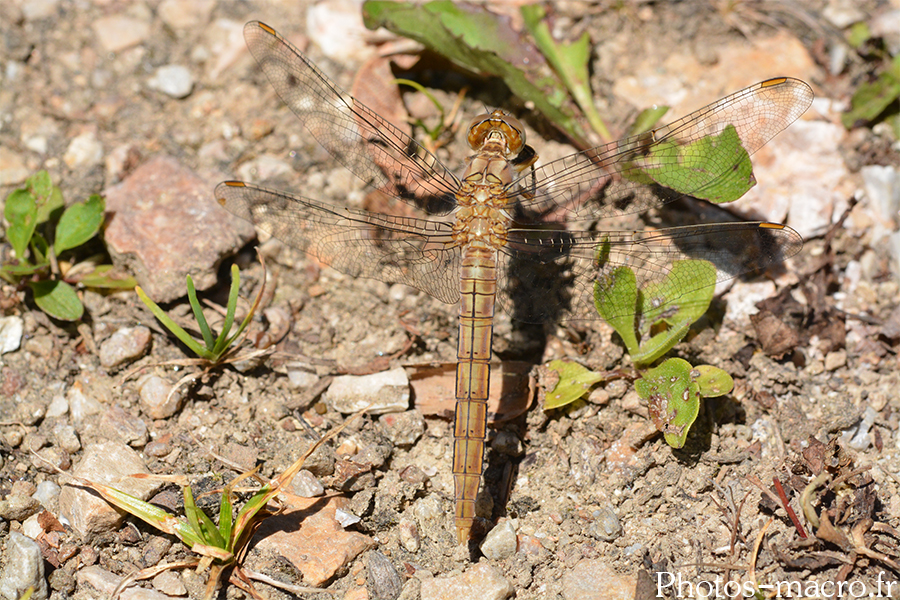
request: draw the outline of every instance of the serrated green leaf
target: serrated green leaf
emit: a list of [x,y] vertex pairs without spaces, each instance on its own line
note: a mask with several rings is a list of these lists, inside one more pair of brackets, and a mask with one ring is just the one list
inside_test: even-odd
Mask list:
[[54,250],[58,256],[67,250],[80,246],[94,236],[99,230],[103,220],[105,204],[101,196],[93,194],[86,201],[69,206],[62,215],[57,225],[54,243]]
[[636,315],[638,304],[638,293],[635,274],[629,267],[618,267],[601,273],[597,278],[594,287],[594,303],[599,315],[609,323],[621,337],[630,355],[637,353],[639,346],[636,331]]
[[73,287],[62,281],[46,281],[29,282],[28,284],[32,291],[36,305],[47,314],[57,319],[67,321],[74,321],[79,319],[83,316],[84,308]]
[[688,144],[660,143],[652,148],[649,155],[638,160],[635,164],[641,173],[656,183],[673,190],[715,203],[728,203],[741,197],[756,184],[749,155],[743,146],[734,125],[728,125],[720,134],[705,136]]
[[860,85],[852,97],[850,110],[843,114],[841,118],[845,127],[849,129],[860,123],[867,123],[875,121],[885,110],[892,103],[900,97],[900,55],[897,55],[875,81]]
[[4,211],[4,216],[9,225],[6,231],[6,237],[12,246],[17,258],[21,261],[25,259],[27,248],[37,224],[37,205],[34,196],[25,189],[16,189],[7,196]]
[[499,17],[482,6],[444,1],[429,2],[421,5],[403,2],[384,1],[380,2],[370,1],[363,4],[363,16],[366,27],[372,29],[383,27],[397,34],[417,41],[461,66],[477,73],[484,73],[500,77],[518,98],[534,104],[535,108],[582,147],[587,147],[587,137],[577,118],[577,108],[570,98],[563,84],[555,77],[544,56],[535,50],[532,42],[510,25],[508,20]]
[[697,383],[699,387],[699,391],[702,397],[716,397],[730,393],[734,387],[734,382],[732,377],[726,371],[710,365],[700,365],[693,368],[691,376]]
[[658,366],[645,372],[640,380],[635,381],[635,388],[639,395],[648,402],[648,408],[651,417],[658,430],[662,432],[667,443],[674,448],[683,448],[689,430],[699,413],[700,398],[699,385],[691,376],[692,366],[684,359],[670,358]]
[[603,380],[604,375],[590,370],[575,362],[562,360],[555,360],[549,363],[548,367],[558,373],[560,378],[553,391],[547,393],[544,409],[549,410],[568,405],[585,395],[593,385]]

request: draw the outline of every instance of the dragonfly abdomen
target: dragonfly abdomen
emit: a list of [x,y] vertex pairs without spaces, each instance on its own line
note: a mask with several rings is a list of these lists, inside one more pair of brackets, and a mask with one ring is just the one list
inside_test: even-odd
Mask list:
[[464,250],[460,282],[459,339],[457,358],[456,399],[453,466],[456,507],[455,512],[458,543],[467,542],[475,515],[475,502],[481,477],[486,431],[492,334],[492,324],[497,281],[496,270],[497,255],[495,250],[477,246],[470,246]]

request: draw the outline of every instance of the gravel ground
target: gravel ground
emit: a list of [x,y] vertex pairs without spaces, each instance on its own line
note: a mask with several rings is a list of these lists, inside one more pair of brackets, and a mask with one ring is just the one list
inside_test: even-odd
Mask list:
[[[758,186],[727,209],[740,217],[785,222],[805,236],[803,252],[763,277],[732,282],[673,355],[723,368],[736,379],[733,393],[705,401],[684,449],[672,450],[656,432],[642,402],[625,379],[610,380],[567,409],[543,411],[548,361],[565,357],[601,371],[628,366],[621,344],[607,325],[525,326],[497,315],[493,351],[508,380],[517,382],[490,429],[481,507],[489,533],[482,546],[458,547],[453,521],[451,392],[457,333],[456,309],[406,287],[344,276],[273,240],[260,244],[271,280],[248,339],[273,354],[203,374],[197,366],[162,364],[192,355],[164,331],[131,291],[105,295],[83,290],[86,318],[71,325],[37,311],[28,294],[5,284],[0,295],[0,422],[0,596],[17,600],[27,585],[39,582],[35,598],[104,598],[129,574],[192,556],[174,537],[122,516],[69,476],[109,483],[171,510],[181,511],[181,492],[173,482],[127,477],[136,472],[188,476],[199,505],[215,515],[217,489],[257,465],[263,477],[276,477],[355,408],[350,376],[377,377],[363,382],[391,412],[356,420],[309,458],[283,501],[285,512],[264,522],[242,564],[283,583],[328,589],[295,593],[307,598],[652,598],[658,581],[683,583],[664,597],[733,597],[738,585],[802,585],[807,597],[828,597],[828,583],[863,586],[878,597],[900,597],[900,507],[898,213],[900,181],[897,138],[883,125],[845,130],[839,119],[857,85],[869,78],[873,65],[839,43],[850,24],[864,20],[889,49],[899,44],[896,3],[831,1],[794,4],[718,3],[558,3],[554,33],[573,37],[587,31],[594,44],[592,83],[599,109],[615,127],[656,102],[673,106],[666,121],[762,79],[786,74],[808,81],[818,96],[807,114],[753,156]],[[246,50],[240,31],[249,19],[265,21],[290,39],[341,87],[359,93],[353,78],[377,50],[409,51],[409,44],[363,29],[356,2],[12,1],[0,4],[0,198],[40,168],[47,169],[70,203],[103,191],[109,213],[104,235],[110,254],[182,323],[192,322],[182,293],[185,273],[196,279],[215,330],[228,295],[230,257],[241,267],[242,312],[264,276],[253,250],[253,230],[216,206],[211,190],[223,179],[255,180],[325,201],[374,207],[358,182],[316,145],[274,93]],[[574,150],[495,85],[464,75],[434,77],[436,98],[451,107],[461,86],[470,89],[459,110],[462,124],[490,106],[507,106],[522,114],[542,162]],[[189,569],[163,572],[124,592],[123,598],[202,597],[206,576]],[[734,218],[683,202],[631,226]],[[436,152],[447,165],[463,165],[467,152],[460,132]],[[434,119],[434,105],[411,91],[402,98],[410,113]],[[721,595],[702,596],[697,584],[719,581]],[[257,582],[265,598],[293,597],[289,593]],[[236,585],[227,585],[219,597],[245,597]],[[796,523],[782,506],[782,493],[796,514]]]

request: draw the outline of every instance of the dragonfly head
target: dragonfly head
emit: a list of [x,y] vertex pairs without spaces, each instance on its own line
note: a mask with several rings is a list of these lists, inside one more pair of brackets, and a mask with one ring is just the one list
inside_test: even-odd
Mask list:
[[486,143],[491,142],[502,144],[507,154],[515,156],[524,148],[526,139],[524,127],[520,121],[502,110],[498,109],[490,113],[482,114],[472,120],[468,128],[467,140],[472,150],[479,150],[484,147]]

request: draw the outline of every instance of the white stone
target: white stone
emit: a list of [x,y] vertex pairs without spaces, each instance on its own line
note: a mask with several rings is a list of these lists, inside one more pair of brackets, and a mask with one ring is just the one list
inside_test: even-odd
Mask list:
[[404,369],[399,367],[392,370],[363,376],[354,376],[348,375],[337,377],[323,396],[324,400],[336,410],[344,414],[352,414],[368,406],[368,414],[378,415],[393,412],[401,412],[408,409],[410,396],[408,378]]

